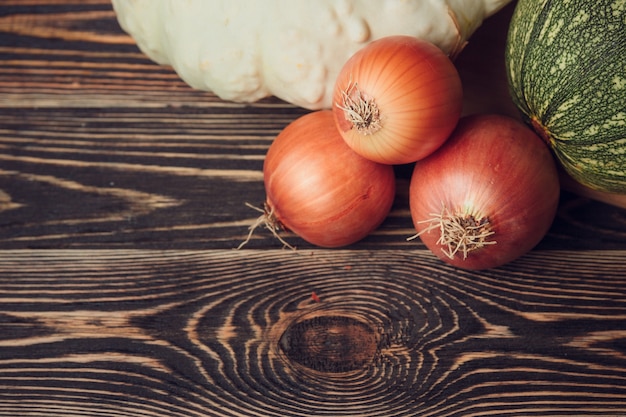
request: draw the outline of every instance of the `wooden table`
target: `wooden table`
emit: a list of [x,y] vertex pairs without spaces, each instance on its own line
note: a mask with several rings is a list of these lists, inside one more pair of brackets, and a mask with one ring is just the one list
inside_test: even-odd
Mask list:
[[[398,197],[391,214],[380,230],[356,245],[338,250],[319,250],[288,234],[283,236],[299,249],[287,251],[266,231],[258,231],[246,249],[235,251],[257,214],[244,203],[263,204],[262,163],[267,148],[280,129],[305,111],[271,98],[249,106],[224,102],[209,93],[190,90],[173,71],[150,62],[119,27],[107,0],[2,0],[0,10],[0,416],[317,416],[626,415],[626,210],[563,192],[559,213],[550,232],[534,251],[507,266],[482,272],[469,272],[443,265],[417,241],[405,241],[413,232],[407,204],[408,167],[398,169]],[[499,67],[474,62],[476,56],[500,57],[504,39],[491,36],[506,26],[511,7],[486,22],[457,61],[467,88],[467,111],[511,112]]]

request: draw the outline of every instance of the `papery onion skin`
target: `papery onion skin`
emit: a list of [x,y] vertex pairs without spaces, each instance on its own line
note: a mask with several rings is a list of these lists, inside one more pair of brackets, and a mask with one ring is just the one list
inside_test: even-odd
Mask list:
[[[438,148],[448,137],[455,127],[461,115],[463,103],[463,89],[458,71],[448,56],[436,46],[427,41],[408,36],[391,36],[372,42],[357,52],[346,62],[337,79],[333,97],[333,109],[338,129],[351,148],[360,155],[377,162],[388,164],[407,164],[422,159]],[[380,126],[377,131],[365,134],[354,125],[346,111],[346,95],[355,95],[359,92],[364,96],[373,99],[379,111]]]
[[388,215],[395,197],[395,175],[393,167],[373,162],[358,155],[347,146],[336,129],[331,110],[320,110],[300,117],[287,126],[275,139],[267,153],[264,164],[264,180],[267,197],[266,204],[278,221],[287,229],[314,245],[329,248],[350,245],[362,239],[378,227]]
[[[473,115],[462,118],[456,130],[442,147],[427,158],[415,164],[410,185],[409,200],[412,219],[421,240],[438,257],[449,264],[466,269],[479,270],[501,266],[527,253],[544,238],[552,224],[558,208],[560,188],[557,168],[553,157],[548,148],[535,133],[516,119],[499,115]],[[444,208],[449,211],[469,213],[476,219],[488,219],[493,234],[485,239],[491,243],[468,253],[466,259],[460,252],[451,258],[444,253],[445,247],[437,243],[441,233],[437,228],[427,231],[434,214],[441,213]]]

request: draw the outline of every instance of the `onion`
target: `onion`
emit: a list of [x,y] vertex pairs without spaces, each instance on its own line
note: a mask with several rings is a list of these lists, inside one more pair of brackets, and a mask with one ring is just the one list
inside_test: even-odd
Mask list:
[[453,265],[469,269],[484,269],[502,265],[519,257],[535,247],[548,231],[556,214],[560,190],[557,168],[549,149],[534,132],[520,122],[507,116],[493,115],[465,116],[447,142],[432,155],[415,164],[409,191],[409,200],[412,219],[419,236],[425,245],[441,259]]
[[454,65],[441,49],[427,41],[408,36],[390,36],[372,42],[354,54],[345,64],[338,75],[333,94],[333,110],[338,128],[344,139],[355,152],[374,161],[387,164],[404,164],[414,162],[427,156],[439,147],[448,137],[456,125],[461,114],[463,93],[460,77]]
[[251,229],[250,233],[261,223],[276,233],[281,229],[290,230],[308,242],[321,247],[340,247],[359,241],[379,226],[388,215],[395,197],[395,174],[392,166],[375,163],[358,155],[349,148],[338,133],[331,110],[320,110],[300,117],[288,125],[275,139],[269,149],[264,162],[264,182],[267,195],[264,214]]

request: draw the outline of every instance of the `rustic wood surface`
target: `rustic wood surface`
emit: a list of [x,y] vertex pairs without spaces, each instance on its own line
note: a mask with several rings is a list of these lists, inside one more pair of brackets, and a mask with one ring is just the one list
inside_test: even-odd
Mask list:
[[[259,230],[244,250],[233,250],[245,237],[257,214],[244,203],[263,204],[262,162],[274,135],[305,111],[272,98],[250,105],[223,102],[211,94],[190,89],[169,68],[157,66],[140,53],[131,38],[121,31],[108,0],[1,0],[0,5],[0,416],[479,416],[626,415],[626,210],[564,191],[554,227],[534,251],[507,266],[483,272],[467,272],[444,265],[418,242],[404,239],[413,234],[406,198],[410,166],[398,168],[398,197],[389,218],[376,233],[353,246],[338,250],[318,250],[290,234],[283,236],[299,250],[287,251],[267,231]],[[466,112],[497,112],[514,115],[499,64],[504,42],[502,35],[512,8],[508,7],[483,25],[457,60],[466,88]]]

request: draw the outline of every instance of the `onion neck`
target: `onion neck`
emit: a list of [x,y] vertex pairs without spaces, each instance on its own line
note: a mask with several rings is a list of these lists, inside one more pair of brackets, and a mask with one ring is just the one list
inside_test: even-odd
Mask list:
[[363,135],[370,135],[375,133],[381,129],[381,120],[379,107],[373,97],[369,97],[361,91],[356,83],[350,83],[346,89],[342,93],[342,103],[336,105],[343,110],[345,118],[353,128]]

